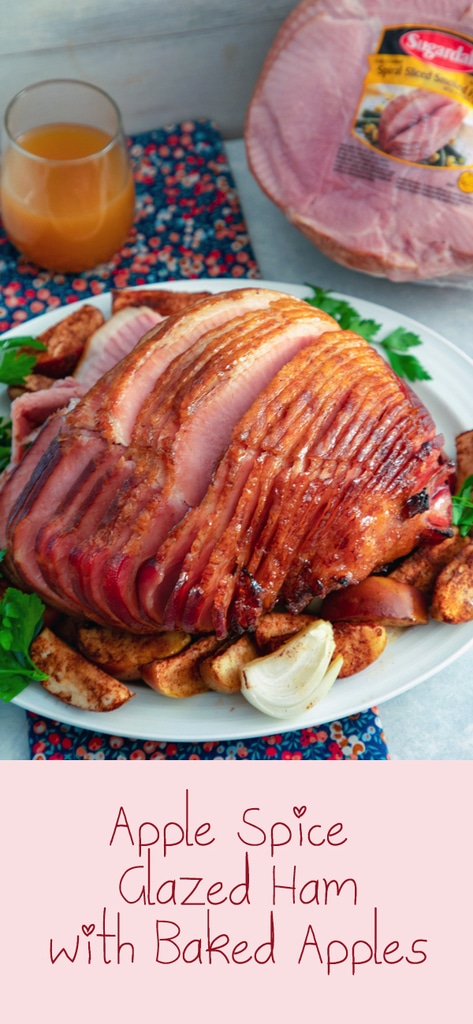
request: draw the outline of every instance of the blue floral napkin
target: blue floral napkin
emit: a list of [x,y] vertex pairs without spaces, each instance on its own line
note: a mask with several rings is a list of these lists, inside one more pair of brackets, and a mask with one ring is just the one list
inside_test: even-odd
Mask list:
[[237,278],[255,278],[259,275],[221,138],[215,125],[208,121],[191,121],[170,127],[135,135],[128,140],[134,171],[137,201],[134,225],[124,246],[110,261],[90,271],[79,274],[55,274],[41,269],[21,258],[0,229],[0,331],[61,305],[117,288],[139,286],[179,279],[230,277]]
[[389,756],[381,722],[376,708],[327,724],[295,731],[264,736],[256,739],[238,739],[222,742],[188,743],[160,742],[111,736],[66,725],[28,713],[29,739],[32,759],[70,760],[93,759],[133,760],[162,759],[185,760],[299,760],[306,759],[329,760],[388,760]]
[[[115,288],[140,286],[180,279],[217,278],[258,278],[259,274],[220,133],[212,121],[202,120],[186,122],[129,137],[128,143],[135,176],[137,202],[134,226],[124,246],[109,262],[82,274],[52,274],[19,257],[0,226],[0,332],[56,307]],[[194,744],[134,740],[83,730],[28,713],[31,758],[36,759],[373,759],[387,760],[389,755],[376,708],[326,725],[254,739]]]

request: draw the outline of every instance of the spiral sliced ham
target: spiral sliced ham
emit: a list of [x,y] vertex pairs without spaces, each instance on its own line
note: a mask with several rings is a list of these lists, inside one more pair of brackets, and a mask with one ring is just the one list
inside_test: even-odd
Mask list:
[[[459,0],[303,0],[286,19],[269,51],[249,105],[245,129],[248,162],[257,181],[266,194],[325,255],[346,267],[396,281],[441,280],[470,284],[473,267],[473,198],[471,188],[473,108],[460,91],[449,85],[440,57],[437,64],[416,61],[419,76],[411,79],[413,87],[402,85],[405,94],[387,105],[377,145],[360,140],[353,128],[365,87],[365,82],[385,28],[402,27],[427,34],[447,34],[447,44],[465,52],[470,63],[457,65],[463,75],[465,95],[470,95],[473,43],[473,5]],[[461,161],[471,172],[461,180],[462,164],[434,166],[436,148],[452,142],[455,147],[460,127],[462,131]],[[399,91],[392,80],[384,87],[381,78],[368,107]]]
[[171,317],[150,332],[68,412],[56,412],[8,480],[2,496],[7,550],[5,566],[12,579],[39,593],[50,604],[74,615],[143,633],[180,626],[194,633],[215,632],[221,637],[254,627],[259,616],[283,597],[290,609],[301,609],[313,596],[361,579],[379,565],[409,552],[421,539],[438,537],[450,525],[449,472],[441,453],[442,441],[428,412],[370,345],[307,303],[268,289],[248,288],[203,299],[186,312]]

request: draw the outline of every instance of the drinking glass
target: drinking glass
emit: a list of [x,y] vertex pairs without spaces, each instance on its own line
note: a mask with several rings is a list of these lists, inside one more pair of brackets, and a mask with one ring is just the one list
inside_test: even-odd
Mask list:
[[0,194],[2,220],[9,238],[25,257],[42,267],[59,272],[80,272],[91,268],[113,256],[125,241],[133,222],[135,203],[134,185],[119,109],[111,97],[94,85],[76,80],[54,79],[27,86],[11,100],[6,110],[4,121]]

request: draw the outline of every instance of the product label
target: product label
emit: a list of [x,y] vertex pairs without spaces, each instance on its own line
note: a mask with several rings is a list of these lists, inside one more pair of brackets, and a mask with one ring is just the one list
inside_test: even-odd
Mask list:
[[[438,27],[414,26],[385,27],[377,51],[368,57],[369,67],[352,126],[352,135],[372,151],[376,152],[393,167],[393,162],[427,167],[436,170],[459,170],[454,189],[464,193],[471,193],[472,173],[461,169],[473,167],[473,39]],[[437,186],[443,187],[439,178]]]

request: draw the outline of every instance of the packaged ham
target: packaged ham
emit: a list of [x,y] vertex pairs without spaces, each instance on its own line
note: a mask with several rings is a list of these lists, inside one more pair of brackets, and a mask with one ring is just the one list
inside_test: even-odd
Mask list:
[[420,281],[473,286],[473,4],[460,0],[303,0],[284,22],[267,57],[248,109],[245,134],[249,166],[262,189],[324,254],[346,267],[396,281]]

